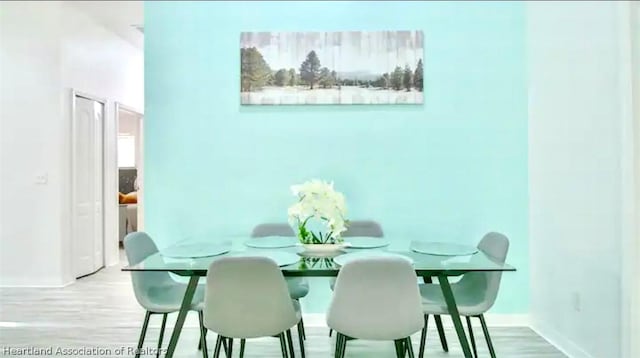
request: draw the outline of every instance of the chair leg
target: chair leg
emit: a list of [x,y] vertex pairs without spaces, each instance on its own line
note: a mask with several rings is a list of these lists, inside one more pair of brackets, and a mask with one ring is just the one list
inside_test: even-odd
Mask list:
[[302,337],[305,341],[306,339],[306,333],[304,323],[302,316],[301,317],[299,324],[298,324],[301,329]]
[[241,339],[240,356],[240,358],[242,358],[244,357],[244,353],[246,341],[246,339]]
[[298,335],[300,348],[301,356],[303,358],[305,358],[304,336],[304,329],[302,323],[302,321],[300,321],[297,326],[298,330]]
[[164,313],[161,325],[158,342],[157,350],[156,354],[156,358],[159,358],[160,356],[160,352],[162,344],[165,329],[167,317],[168,313]]
[[[442,347],[445,352],[448,352],[448,346],[442,322],[441,316],[439,315],[434,315],[434,317],[435,321]],[[426,284],[432,284],[433,282],[432,277],[428,276],[423,276],[423,282]]]
[[464,317],[466,318],[469,334],[473,352],[475,358],[478,358],[478,356],[476,344],[474,335],[471,323],[471,320],[469,316]]
[[234,339],[232,338],[227,338],[228,342],[227,353],[227,358],[232,358],[233,344]]
[[436,324],[438,332],[442,347],[445,352],[448,352],[448,346],[445,333],[442,322],[442,319],[440,315],[434,315],[434,317]]
[[216,344],[214,350],[214,354],[213,358],[219,358],[221,347],[223,339],[220,335],[218,335],[216,340]]
[[137,348],[135,356],[136,358],[140,357],[140,353],[143,345],[146,333],[148,326],[149,320],[151,313],[152,312],[146,311],[144,321],[141,333],[139,339]]
[[228,345],[226,337],[221,340],[222,347],[225,353],[225,356],[228,356],[229,352],[228,351]]
[[290,358],[295,358],[295,356],[291,331],[289,328],[286,332],[287,343],[289,347],[289,350]]
[[341,339],[339,332],[336,336],[335,346],[334,357],[337,358],[340,356],[340,350],[341,344],[340,337]]
[[333,329],[330,329],[329,332],[329,337],[333,337],[332,336]]
[[428,323],[428,319],[429,315],[425,314],[424,317],[424,326],[422,330],[420,342],[418,358],[423,358],[424,356],[426,340]]
[[482,327],[483,331],[489,350],[491,358],[496,358],[496,354],[489,334],[488,328],[487,326],[483,315],[479,315],[478,317],[479,317]]
[[344,358],[346,351],[346,344],[348,340],[348,337],[343,334],[339,334],[341,338],[340,343],[340,353],[339,358]]
[[[198,344],[198,350],[201,350],[202,346],[202,341],[199,341]],[[206,341],[207,330],[204,331],[204,337]]]
[[405,353],[404,340],[400,339],[401,340],[394,340],[396,355],[397,358],[403,358],[405,357]]
[[208,350],[206,340],[206,328],[204,327],[203,312],[199,310],[198,314],[199,318],[200,334],[200,345],[202,349],[202,352],[203,358],[208,358]]
[[286,341],[284,333],[281,333],[277,336],[279,336],[281,348],[282,357],[284,358],[288,358],[286,345]]
[[411,340],[410,336],[405,339],[405,347],[408,352],[409,358],[415,358],[415,357]]

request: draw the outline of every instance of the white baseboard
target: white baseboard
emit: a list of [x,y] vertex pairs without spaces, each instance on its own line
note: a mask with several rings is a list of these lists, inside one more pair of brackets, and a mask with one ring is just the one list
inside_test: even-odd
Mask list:
[[12,282],[0,284],[0,288],[60,288],[65,287],[75,282],[75,279],[74,281],[59,283],[39,283],[27,284],[20,282],[10,283]]
[[589,354],[572,341],[553,328],[538,321],[533,321],[530,326],[536,333],[563,353],[571,358],[595,358]]

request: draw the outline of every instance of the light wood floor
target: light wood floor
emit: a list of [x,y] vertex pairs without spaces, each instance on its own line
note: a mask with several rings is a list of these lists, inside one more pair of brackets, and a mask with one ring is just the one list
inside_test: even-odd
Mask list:
[[[85,352],[84,356],[102,357],[130,356],[127,350],[136,346],[144,312],[136,303],[128,274],[120,271],[120,266],[105,269],[91,276],[78,280],[75,284],[62,288],[0,288],[0,356],[9,356],[6,347],[28,347],[74,349],[97,347],[101,351]],[[565,356],[527,327],[489,327],[499,357],[528,358],[553,358]],[[307,327],[306,357],[331,357],[334,342],[325,327]],[[346,357],[395,357],[393,342],[355,341],[348,342]],[[176,353],[176,357],[202,357],[201,353],[197,350],[198,334],[196,314],[190,313],[182,333]],[[450,352],[446,353],[441,350],[434,325],[428,338],[426,357],[463,357],[454,330],[447,330]],[[279,342],[272,337],[247,341],[245,357],[280,357]],[[156,348],[161,316],[152,316],[145,347]],[[476,333],[480,357],[488,357],[488,352],[480,329]],[[177,315],[169,315],[163,347],[168,343],[171,327]],[[213,347],[215,334],[209,333],[208,344]],[[419,335],[415,335],[412,340],[417,353]],[[234,357],[239,353],[236,346]],[[293,332],[295,342],[298,338]]]

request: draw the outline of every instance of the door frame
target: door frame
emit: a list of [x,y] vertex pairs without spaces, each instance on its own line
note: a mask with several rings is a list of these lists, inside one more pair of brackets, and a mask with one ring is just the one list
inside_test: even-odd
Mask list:
[[619,6],[620,34],[620,54],[623,64],[620,71],[620,82],[622,97],[620,101],[622,124],[622,168],[623,172],[622,185],[622,238],[620,247],[622,259],[620,327],[622,356],[632,358],[640,356],[640,342],[637,338],[640,334],[640,265],[640,79],[638,75],[640,68],[640,5],[634,2],[620,2]]
[[75,133],[77,129],[76,106],[76,97],[82,97],[102,104],[102,120],[101,124],[102,128],[102,192],[102,232],[102,266],[97,270],[88,275],[94,274],[106,266],[106,262],[105,257],[106,253],[105,246],[105,214],[106,184],[104,172],[106,161],[106,122],[108,110],[107,105],[108,103],[106,99],[83,92],[72,88],[71,91],[71,176],[70,180],[71,186],[71,230],[70,234],[71,238],[71,266],[72,276],[74,280],[77,278],[76,246],[77,242],[76,231],[76,209],[75,205],[76,201],[75,187],[76,161],[77,160],[75,151],[77,146]]
[[[137,216],[138,229],[142,229],[143,225],[143,206],[144,193],[143,186],[144,163],[143,156],[143,150],[144,136],[143,134],[144,112],[132,106],[126,105],[117,101],[114,104],[114,131],[111,135],[115,144],[115,159],[110,163],[111,168],[106,168],[106,171],[115,173],[116,177],[115,186],[116,194],[119,190],[118,185],[118,170],[119,170],[117,162],[118,152],[117,142],[119,130],[119,113],[121,109],[135,114],[139,116],[138,131],[139,136],[137,144],[141,153],[139,160],[136,164],[137,168],[138,197]],[[117,213],[118,208],[116,205],[115,209]]]

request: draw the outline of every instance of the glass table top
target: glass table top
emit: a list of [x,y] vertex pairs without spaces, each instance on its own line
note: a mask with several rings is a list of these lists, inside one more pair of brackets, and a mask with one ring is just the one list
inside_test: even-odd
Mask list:
[[285,253],[294,254],[298,257],[298,261],[290,264],[285,263],[281,267],[284,276],[301,276],[324,277],[338,276],[340,265],[334,261],[334,257],[348,253],[365,251],[373,255],[377,252],[386,252],[401,255],[410,259],[418,276],[435,276],[440,275],[455,276],[474,271],[515,271],[515,268],[507,264],[497,263],[481,252],[465,256],[440,256],[413,252],[408,248],[404,250],[387,250],[387,248],[364,249],[344,249],[335,255],[322,257],[306,255],[302,246],[266,250],[239,246],[225,254],[215,256],[195,258],[171,258],[158,253],[154,254],[137,264],[123,267],[122,271],[162,271],[171,272],[183,276],[205,276],[210,265],[214,260],[231,256],[258,255],[262,253],[266,256],[272,255],[274,251]]

